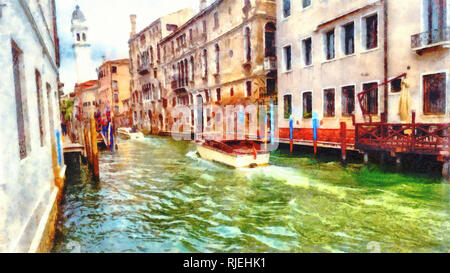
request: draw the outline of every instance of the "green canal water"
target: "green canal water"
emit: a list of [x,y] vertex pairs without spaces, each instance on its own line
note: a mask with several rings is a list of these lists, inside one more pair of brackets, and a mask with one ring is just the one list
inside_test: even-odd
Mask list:
[[290,156],[287,151],[280,150],[272,153],[271,166],[263,168],[236,170],[198,158],[193,144],[185,142],[176,142],[169,138],[150,137],[139,141],[122,141],[116,153],[104,152],[100,156],[101,181],[97,184],[91,182],[88,174],[84,171],[80,177],[69,177],[59,218],[54,252],[379,252],[449,252],[450,186],[437,178],[424,175],[408,175],[382,172],[376,167],[364,167],[360,164],[349,164],[344,167],[338,162],[322,159],[315,160],[311,155]]

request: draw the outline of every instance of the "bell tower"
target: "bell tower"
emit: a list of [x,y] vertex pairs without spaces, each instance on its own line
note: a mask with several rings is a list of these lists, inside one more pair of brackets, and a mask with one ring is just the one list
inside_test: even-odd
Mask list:
[[77,5],[73,13],[71,22],[72,26],[71,29],[73,40],[73,46],[76,62],[77,83],[80,83],[95,79],[97,78],[94,73],[95,68],[93,66],[91,58],[91,46],[89,42],[88,28],[87,24],[86,19],[79,6]]

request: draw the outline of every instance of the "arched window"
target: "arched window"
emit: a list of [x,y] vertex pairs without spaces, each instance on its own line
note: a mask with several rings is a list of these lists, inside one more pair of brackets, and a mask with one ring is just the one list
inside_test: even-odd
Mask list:
[[86,41],[86,34],[84,33],[83,32],[82,37],[83,41]]
[[202,59],[202,76],[205,80],[207,77],[207,50],[205,49],[203,50]]
[[76,34],[77,38],[77,41],[80,41],[80,34],[78,33]]
[[220,48],[218,44],[216,44],[215,47],[215,54],[216,54],[215,58],[216,70],[216,74],[219,74],[220,70]]
[[248,62],[250,62],[252,57],[251,46],[251,34],[250,29],[251,28],[247,27],[245,29],[244,47],[245,45],[245,60]]
[[192,55],[190,59],[191,69],[191,81],[194,81],[195,73],[195,67],[194,58]]
[[185,76],[185,84],[188,85],[189,83],[189,68],[187,59],[184,60]]
[[153,64],[154,63],[154,59],[153,48],[151,45],[150,50],[150,63]]
[[266,24],[265,29],[265,57],[274,57],[276,56],[275,37],[276,27],[274,23],[270,22]]

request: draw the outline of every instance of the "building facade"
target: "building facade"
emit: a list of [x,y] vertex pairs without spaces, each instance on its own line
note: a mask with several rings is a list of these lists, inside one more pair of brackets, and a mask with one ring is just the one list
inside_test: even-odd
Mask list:
[[380,150],[394,153],[423,153],[447,157],[448,125],[450,121],[449,69],[450,57],[449,0],[416,0],[406,1],[373,0],[347,1],[337,0],[329,1],[305,0],[301,1],[279,0],[277,10],[277,43],[279,91],[279,114],[280,138],[282,142],[290,142],[290,120],[294,121],[294,143],[313,145],[314,139],[313,125],[316,119],[319,128],[316,137],[318,146],[340,148],[343,136],[349,148],[356,148],[363,151]]
[[130,87],[131,77],[129,66],[130,64],[129,59],[122,59],[118,60],[114,60],[106,61],[97,69],[98,75],[99,89],[97,99],[99,109],[104,116],[107,111],[111,111],[115,116],[121,116],[124,112],[124,108],[123,101],[131,97]]
[[76,84],[74,92],[75,94],[75,98],[74,107],[76,108],[75,113],[75,117],[79,120],[89,120],[94,114],[98,107],[98,99],[99,83],[96,79],[82,83]]
[[0,65],[2,72],[0,76],[0,97],[2,113],[0,119],[4,128],[0,134],[0,206],[0,252],[32,252],[49,251],[52,246],[52,240],[55,230],[58,200],[61,193],[65,170],[63,157],[59,108],[59,49],[56,22],[55,1],[40,1],[8,0],[2,2],[0,16]]
[[162,131],[163,124],[159,119],[151,121],[152,114],[149,111],[155,107],[158,100],[162,100],[162,94],[165,89],[165,84],[162,80],[161,73],[161,49],[158,45],[159,41],[171,33],[176,28],[187,21],[193,14],[192,9],[184,9],[174,13],[164,16],[156,20],[148,26],[138,33],[136,33],[136,15],[131,15],[130,17],[132,28],[130,35],[129,45],[130,51],[130,72],[132,76],[131,83],[131,88],[132,92],[130,100],[130,109],[132,114],[133,124],[148,132],[152,131],[152,126],[154,132]]
[[[214,106],[261,104],[267,104],[276,97],[276,56],[275,43],[276,21],[276,1],[248,1],[226,0],[224,1],[214,1],[210,6],[206,5],[206,1],[200,1],[200,11],[181,25],[174,28],[172,33],[158,41],[159,54],[157,55],[159,66],[158,77],[162,87],[153,93],[151,87],[148,97],[150,108],[145,114],[151,122],[153,131],[172,132],[175,123],[178,131],[199,133],[220,131],[225,132],[230,129],[225,126],[221,128],[216,128],[215,124],[210,122],[213,118]],[[178,106],[182,106],[189,111],[181,117],[173,110]],[[249,126],[250,120],[246,115],[246,125]],[[233,126],[236,131],[238,126]]]

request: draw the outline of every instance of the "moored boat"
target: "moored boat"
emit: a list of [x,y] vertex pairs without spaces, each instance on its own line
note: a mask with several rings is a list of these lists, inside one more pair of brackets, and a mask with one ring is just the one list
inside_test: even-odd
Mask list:
[[201,158],[212,161],[217,162],[236,168],[250,168],[269,165],[270,152],[262,149],[260,143],[246,140],[228,141],[221,141],[221,142],[210,140],[205,140],[197,143],[197,150]]
[[131,128],[119,128],[117,131],[120,137],[127,140],[132,139],[142,139],[144,138],[144,134],[140,132],[133,132]]

